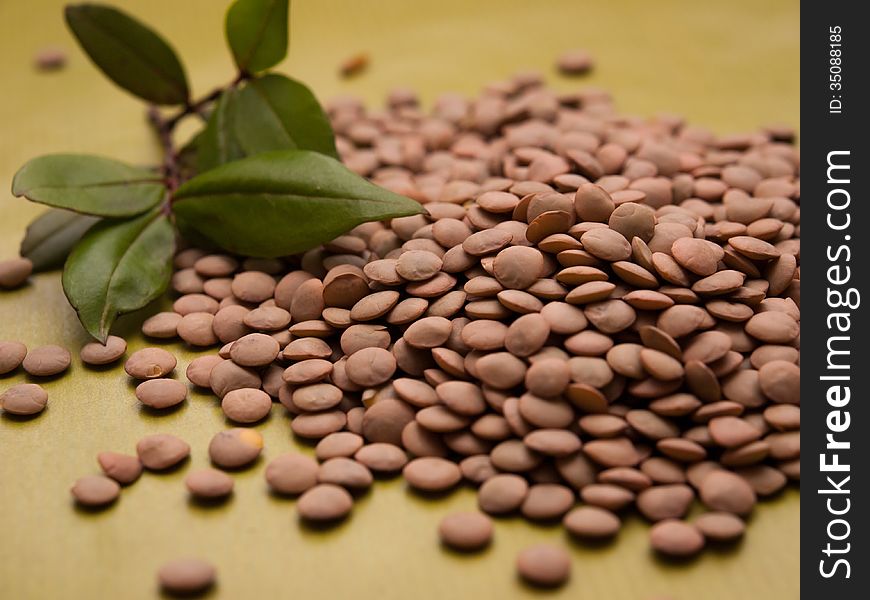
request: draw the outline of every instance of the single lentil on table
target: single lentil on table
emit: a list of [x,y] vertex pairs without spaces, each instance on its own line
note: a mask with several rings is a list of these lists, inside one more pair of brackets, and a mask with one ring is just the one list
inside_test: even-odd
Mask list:
[[[426,214],[363,225],[301,256],[266,261],[184,249],[175,256],[174,311],[154,315],[142,325],[145,336],[165,340],[179,337],[192,346],[223,348],[188,365],[187,379],[221,397],[228,419],[251,424],[267,416],[275,399],[287,409],[295,435],[318,441],[316,459],[293,453],[273,457],[264,471],[269,487],[277,493],[297,495],[300,518],[317,521],[344,518],[353,508],[352,492],[372,485],[373,473],[402,473],[411,487],[426,492],[450,490],[463,479],[478,488],[479,510],[494,515],[518,512],[529,519],[559,519],[573,536],[589,539],[612,538],[620,530],[621,513],[633,504],[651,523],[651,547],[666,555],[692,556],[709,543],[739,538],[758,498],[772,495],[799,477],[800,160],[791,131],[780,127],[722,137],[670,115],[646,119],[618,115],[608,93],[596,90],[556,94],[532,73],[489,85],[477,100],[444,94],[427,115],[407,89],[390,94],[385,111],[369,113],[356,98],[337,98],[328,108],[342,159],[353,171],[423,204]],[[165,350],[147,349],[131,354],[124,368],[142,383],[136,394],[155,407],[185,399],[165,377],[177,366]],[[515,565],[522,579],[540,585],[559,585],[570,577],[570,559],[562,549],[544,545],[523,550]],[[237,428],[218,433],[207,450],[217,468],[245,468],[262,453],[262,439],[253,429]],[[493,526],[481,512],[446,516],[438,532],[445,545],[469,551],[489,544]],[[140,463],[151,470],[167,469],[187,457],[189,446],[172,436],[158,434],[138,443]],[[214,576],[208,565],[195,564],[161,570],[164,587],[206,586]],[[191,473],[186,483],[195,496],[229,494],[233,482],[210,470]],[[104,452],[99,460],[106,474],[124,484],[135,480],[142,466],[134,458]],[[118,492],[102,479],[83,479],[73,491],[81,503],[109,503]],[[566,72],[584,72],[592,63],[584,52],[563,55],[558,66]],[[115,360],[125,351],[119,342],[110,349],[87,348],[92,365]],[[24,360],[20,346],[2,345],[3,369],[13,370]],[[5,265],[5,285],[18,284],[27,268]],[[710,509],[690,523],[684,517],[696,498]],[[53,351],[51,370],[66,368]]]

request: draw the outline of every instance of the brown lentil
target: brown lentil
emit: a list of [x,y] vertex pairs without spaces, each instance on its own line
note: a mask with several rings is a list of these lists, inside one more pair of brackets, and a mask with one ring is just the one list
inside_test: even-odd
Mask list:
[[136,396],[142,404],[155,409],[163,409],[178,405],[186,399],[187,395],[187,387],[182,383],[176,380],[162,378],[147,380],[138,385],[135,391]]
[[438,492],[446,490],[457,484],[462,478],[461,472],[455,463],[439,457],[421,457],[414,459],[405,465],[402,472],[409,485],[414,488],[425,492]]
[[212,366],[208,374],[208,385],[211,389],[219,398],[223,398],[227,393],[233,390],[245,388],[249,388],[258,389],[261,385],[262,381],[257,372],[250,369],[236,365],[232,360],[224,360]]
[[663,554],[676,557],[687,557],[698,553],[704,547],[704,536],[698,528],[686,522],[676,519],[666,519],[654,525],[650,531],[651,546],[657,551]]
[[571,567],[570,555],[562,548],[546,544],[541,544],[526,548],[519,553],[516,564],[518,574],[526,581],[533,584],[548,587],[562,586],[570,577]]
[[621,523],[618,517],[610,511],[596,506],[583,506],[575,509],[564,516],[562,523],[567,531],[578,538],[589,539],[597,539],[613,537],[620,530]]
[[87,475],[77,480],[70,490],[72,495],[79,504],[89,507],[102,507],[112,503],[117,499],[120,493],[120,486],[116,481],[108,477],[101,475]]
[[158,348],[145,348],[135,352],[127,359],[124,367],[127,374],[136,379],[142,380],[163,377],[173,371],[176,366],[177,362],[174,356],[165,350]]
[[694,525],[703,535],[706,539],[718,542],[729,542],[737,539],[741,537],[745,530],[745,524],[741,519],[727,512],[707,512],[697,517],[694,521]]
[[315,448],[315,454],[318,460],[323,461],[333,458],[340,457],[351,457],[364,445],[364,440],[360,435],[350,432],[336,432],[328,435],[321,439],[317,444]]
[[[192,383],[210,386],[229,408],[240,396],[277,397],[292,415],[293,433],[320,441],[314,453],[329,464],[325,480],[364,487],[369,477],[353,478],[367,467],[380,472],[403,470],[412,487],[447,490],[463,477],[478,485],[480,509],[497,514],[521,509],[529,518],[555,518],[570,509],[575,493],[589,504],[566,515],[564,526],[579,536],[606,537],[619,530],[619,519],[609,512],[634,504],[652,520],[666,519],[652,533],[653,547],[672,555],[688,555],[702,548],[704,537],[693,525],[666,520],[684,515],[696,489],[718,510],[746,510],[746,487],[759,497],[777,492],[787,477],[799,479],[799,156],[773,128],[751,136],[718,139],[663,116],[644,123],[613,117],[608,95],[596,92],[557,96],[543,88],[539,77],[524,75],[490,88],[480,101],[455,98],[437,102],[433,119],[423,118],[412,93],[395,93],[386,112],[375,117],[353,102],[331,108],[344,162],[380,184],[423,202],[428,214],[362,225],[300,258],[300,270],[286,271],[284,261],[253,261],[189,250],[178,253],[173,286],[183,294],[172,313],[149,324],[149,332],[173,338],[182,319],[209,324],[225,359],[195,360],[188,369]],[[326,508],[299,501],[302,518],[334,518],[349,513],[353,500],[339,487],[320,485]],[[301,481],[285,493],[300,493],[316,485],[317,464],[302,456]],[[277,458],[266,473],[293,481]],[[699,520],[715,538],[718,515]],[[208,331],[195,339],[183,324],[183,339],[206,342]]]
[[521,506],[521,513],[527,518],[534,520],[544,520],[560,518],[570,509],[574,502],[574,495],[570,488],[563,485],[552,483],[538,483],[531,486]]
[[213,463],[220,467],[230,469],[240,468],[248,465],[258,458],[264,446],[262,436],[254,430],[241,428],[234,428],[217,433],[212,439],[208,448],[209,455]]
[[700,498],[710,509],[741,515],[751,512],[756,502],[756,496],[754,491],[747,481],[736,474],[720,468],[708,474],[701,482],[699,492]]
[[256,367],[268,365],[272,363],[278,355],[281,348],[279,343],[271,337],[260,333],[253,333],[244,336],[233,342],[230,352],[230,357],[236,364],[246,367]]
[[25,371],[29,374],[34,376],[45,377],[56,375],[64,371],[69,368],[71,361],[70,353],[65,349],[59,346],[53,345],[48,345],[31,349],[21,363]]
[[0,288],[11,289],[16,288],[24,284],[31,275],[33,268],[32,262],[26,258],[17,258],[0,261]]
[[448,515],[441,520],[438,529],[438,534],[443,544],[457,550],[466,551],[478,550],[486,546],[491,542],[493,534],[493,525],[491,519],[478,512],[461,512]]
[[108,336],[105,344],[101,344],[97,342],[91,342],[82,347],[80,354],[81,361],[86,364],[98,366],[113,363],[121,358],[127,350],[127,344],[124,339],[116,336]]
[[355,460],[369,468],[371,470],[380,473],[391,473],[399,471],[407,464],[408,460],[404,450],[398,446],[386,443],[375,443],[365,445],[357,450],[354,455]]
[[370,487],[373,481],[373,476],[366,466],[352,459],[344,457],[336,457],[325,460],[320,466],[318,473],[318,482],[339,485],[346,488],[353,489],[362,489]]
[[114,452],[100,452],[97,457],[98,462],[105,475],[113,479],[122,485],[127,485],[132,483],[138,479],[142,472],[143,466],[138,457]]
[[594,62],[589,52],[582,49],[575,49],[563,53],[558,57],[557,64],[558,69],[565,75],[578,75],[585,74],[593,68]]
[[311,521],[332,521],[343,518],[351,511],[353,504],[353,497],[343,488],[333,484],[317,484],[302,494],[297,502],[297,510],[301,518]]
[[213,499],[225,497],[232,493],[234,485],[233,479],[225,473],[216,469],[208,468],[194,471],[187,475],[185,479],[185,485],[190,493],[197,498],[206,499]]
[[27,353],[27,347],[23,344],[19,342],[9,341],[0,342],[0,375],[4,375],[17,369],[23,361]]
[[286,453],[275,458],[268,463],[265,472],[265,478],[270,488],[277,493],[292,495],[300,494],[314,487],[317,483],[318,465],[315,460],[305,455],[293,453]]
[[48,394],[42,387],[36,384],[25,383],[12,386],[0,394],[0,408],[7,413],[16,415],[27,416],[34,415],[42,412],[47,405],[48,399]]
[[214,355],[199,356],[190,362],[186,370],[186,376],[188,380],[196,386],[206,388],[210,387],[210,375],[213,368],[224,361],[220,356]]
[[482,511],[491,514],[504,514],[512,512],[520,508],[528,495],[529,485],[523,477],[513,474],[498,474],[485,481],[481,486],[478,493],[478,503]]
[[153,434],[143,438],[137,443],[136,448],[138,457],[144,467],[153,470],[164,470],[175,466],[190,455],[190,446],[182,440],[170,434]]
[[203,560],[195,558],[184,558],[173,560],[162,565],[158,571],[157,576],[159,586],[168,593],[187,595],[203,592],[214,585],[216,578],[216,570],[211,564]]
[[270,396],[262,390],[250,388],[241,388],[226,392],[221,401],[221,409],[227,418],[237,423],[254,423],[263,419],[271,412],[272,400]]

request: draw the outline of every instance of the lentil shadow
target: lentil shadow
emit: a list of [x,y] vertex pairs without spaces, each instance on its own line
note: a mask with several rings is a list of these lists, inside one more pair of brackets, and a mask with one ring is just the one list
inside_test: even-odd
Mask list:
[[[307,438],[299,436],[294,433],[292,439],[296,444],[310,448],[314,449],[320,440],[318,439]],[[291,419],[292,421],[292,414]]]
[[139,411],[143,416],[152,417],[161,417],[175,414],[187,405],[187,401],[183,401],[175,405],[164,408],[156,408],[141,404],[137,398],[137,402],[139,405]]
[[556,584],[550,585],[535,583],[528,581],[521,576],[517,575],[517,580],[521,586],[527,590],[543,595],[550,594],[554,594],[558,593],[566,586],[568,582],[561,582]]
[[455,486],[445,490],[439,491],[427,491],[414,488],[409,485],[406,485],[405,490],[405,495],[415,498],[430,501],[444,500],[456,491],[459,486]]
[[209,388],[198,386],[189,381],[187,382],[188,394],[188,398],[191,399],[195,398],[199,401],[209,401],[213,403],[219,408],[221,399],[216,396]]
[[69,366],[68,368],[61,372],[53,375],[44,376],[40,376],[32,375],[28,373],[26,376],[27,383],[33,383],[41,385],[47,383],[51,383],[60,379],[69,374],[70,370]]
[[727,556],[738,553],[744,543],[745,535],[734,540],[728,541],[717,541],[708,539],[704,550],[710,551],[718,556]]
[[593,537],[585,538],[574,535],[566,531],[565,534],[565,538],[571,547],[577,549],[602,549],[611,546],[615,543],[618,536],[618,533],[608,537],[591,538]]
[[33,272],[22,282],[16,285],[9,287],[4,287],[3,290],[4,295],[12,296],[14,294],[23,294],[34,288],[34,283],[32,279],[41,274],[46,273],[57,272],[57,269],[48,269],[37,272]]
[[164,469],[150,469],[146,467],[143,469],[143,473],[150,473],[158,476],[176,473],[177,472],[187,467],[190,462],[190,456],[188,455],[175,464]]
[[126,353],[114,362],[102,365],[93,365],[82,362],[82,365],[87,372],[100,373],[109,371],[114,369],[121,368],[123,363],[127,357]]
[[216,593],[217,584],[213,584],[204,590],[200,590],[189,592],[171,592],[161,588],[159,591],[159,597],[164,599],[187,598],[214,598]]
[[45,413],[48,409],[47,405],[42,411],[29,415],[19,415],[4,411],[0,415],[3,420],[14,423],[26,423],[36,419]]
[[311,533],[321,533],[339,529],[350,521],[350,513],[337,519],[320,521],[308,520],[305,519],[300,516],[297,520],[301,529],[306,532]]
[[346,488],[353,498],[355,502],[362,499],[366,498],[372,494],[372,490],[373,486],[370,486],[362,488]]
[[125,339],[130,339],[140,333],[142,324],[145,320],[158,313],[167,309],[165,305],[171,306],[171,302],[167,301],[167,295],[163,295],[158,301],[150,303],[144,308],[122,316],[118,317],[113,325],[114,334]]
[[371,471],[375,481],[388,481],[393,480],[401,476],[401,469],[393,472],[375,471]]
[[516,512],[517,516],[521,516],[529,525],[538,530],[545,530],[552,529],[556,527],[561,527],[562,523],[562,516],[544,519],[531,519],[522,515],[520,512]]
[[462,549],[453,547],[443,542],[444,541],[438,543],[443,553],[452,556],[466,558],[471,556],[487,554],[493,546],[493,542],[491,539],[487,544],[481,547],[477,548]]
[[270,497],[277,501],[284,502],[294,502],[298,499],[301,494],[293,494],[283,493],[279,491],[275,490],[266,485],[267,490],[266,491]]
[[14,377],[14,376],[23,372],[23,370],[20,366],[6,373],[0,374],[0,381],[4,380],[5,379]]
[[118,498],[107,504],[99,506],[88,506],[80,503],[72,499],[73,508],[77,514],[90,518],[96,518],[96,516],[106,512],[113,508],[118,502]]
[[[203,356],[207,354],[214,354],[222,345],[215,344],[208,346],[200,346],[183,343],[183,349],[188,352],[195,353],[199,356]],[[179,337],[174,339],[168,339],[165,341],[173,342],[171,341],[177,342],[181,341]]]
[[223,466],[211,461],[211,465],[215,468],[230,473],[237,473],[252,469],[258,468],[264,460],[262,454],[260,454],[252,461],[236,467]]
[[178,336],[170,338],[166,338],[152,337],[142,334],[142,335],[148,346],[152,346],[157,347],[166,346],[176,344],[180,342],[180,338]]
[[[138,385],[142,383],[152,379],[144,379],[140,380],[134,377],[128,375],[125,370],[125,373],[128,387],[134,391]],[[160,377],[155,379],[176,379],[176,376],[183,376],[183,372],[179,373],[178,365],[173,370]],[[190,389],[190,386],[187,387]]]
[[261,419],[254,422],[248,423],[243,423],[234,421],[228,417],[223,418],[226,426],[231,427],[254,428],[267,423],[271,420],[271,410],[266,416]]
[[703,550],[689,556],[683,557],[665,555],[656,551],[652,548],[649,548],[648,553],[652,560],[662,567],[676,569],[682,569],[690,565],[700,563],[699,559],[704,554]]
[[213,498],[205,498],[196,496],[192,494],[188,495],[187,503],[189,508],[194,509],[209,510],[231,504],[235,497],[235,493],[233,492],[224,496]]

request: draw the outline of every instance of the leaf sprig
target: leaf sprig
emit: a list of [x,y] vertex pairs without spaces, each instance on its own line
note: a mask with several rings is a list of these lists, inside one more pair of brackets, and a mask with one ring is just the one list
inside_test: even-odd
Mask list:
[[[30,223],[20,251],[43,271],[64,262],[63,288],[84,327],[94,338],[105,342],[116,316],[142,308],[165,291],[171,275],[175,244],[180,232],[236,253],[261,257],[279,257],[304,251],[327,241],[361,223],[423,212],[419,203],[376,186],[346,169],[340,162],[329,120],[312,92],[303,83],[269,70],[286,58],[289,36],[289,0],[235,0],[226,13],[225,34],[238,71],[231,82],[199,99],[192,99],[184,67],[171,46],[155,31],[116,8],[98,4],[69,5],[64,9],[67,25],[93,63],[118,86],[149,104],[148,117],[164,149],[162,163],[151,168],[135,167],[110,158],[90,155],[52,154],[30,160],[14,175],[12,194],[53,207]],[[206,121],[181,149],[173,141],[178,123],[195,115]],[[179,106],[173,115],[166,117],[157,106]]]

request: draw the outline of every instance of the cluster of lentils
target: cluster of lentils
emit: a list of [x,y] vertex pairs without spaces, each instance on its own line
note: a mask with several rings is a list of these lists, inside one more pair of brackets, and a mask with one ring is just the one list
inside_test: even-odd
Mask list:
[[[480,512],[450,514],[438,528],[443,544],[467,551],[486,547],[493,535],[491,516],[520,515],[532,521],[561,521],[568,533],[583,540],[616,537],[625,511],[635,509],[651,522],[650,545],[664,555],[683,557],[740,537],[758,498],[775,494],[800,475],[800,267],[800,158],[790,129],[776,126],[746,135],[719,136],[669,115],[646,119],[616,114],[610,95],[595,89],[559,95],[534,74],[521,74],[491,85],[475,100],[444,94],[427,115],[409,90],[393,91],[383,112],[369,112],[354,98],[337,99],[328,107],[344,164],[378,184],[422,202],[428,214],[363,225],[302,256],[273,259],[242,258],[186,248],[175,257],[173,311],[153,315],[141,327],[146,337],[221,350],[192,360],[185,371],[191,384],[215,393],[226,416],[240,426],[217,433],[208,450],[216,468],[190,474],[186,482],[192,494],[216,498],[232,492],[232,478],[219,468],[242,468],[260,455],[264,443],[254,428],[280,401],[295,436],[316,441],[315,458],[300,452],[271,457],[264,476],[275,493],[299,496],[296,507],[303,520],[332,521],[350,514],[355,493],[372,486],[374,475],[402,474],[410,487],[421,492],[443,492],[462,484],[477,487]],[[110,503],[143,469],[165,470],[187,456],[190,447],[172,435],[155,435],[138,442],[138,457],[101,453],[104,476],[84,477],[72,491],[81,502]],[[168,408],[186,400],[188,386],[168,377],[177,362],[165,349],[149,348],[135,353],[125,362],[128,375],[142,380],[135,395],[152,408]],[[559,546],[538,545],[519,553],[518,574],[534,584],[559,585],[570,576],[570,556]],[[168,567],[177,587],[202,585],[215,577],[209,564],[193,562]],[[121,359],[127,344],[115,337],[108,344],[104,361]],[[685,516],[697,498],[708,510],[690,522]]]

